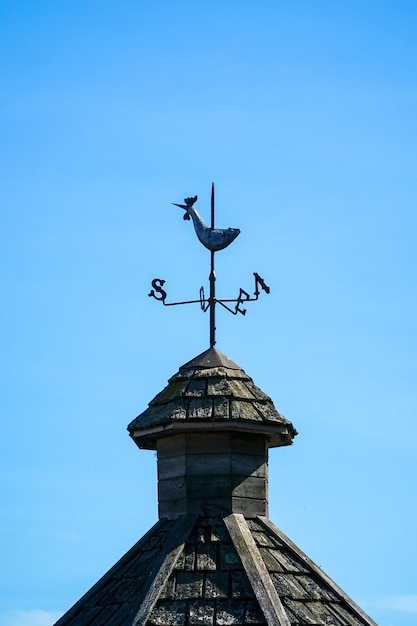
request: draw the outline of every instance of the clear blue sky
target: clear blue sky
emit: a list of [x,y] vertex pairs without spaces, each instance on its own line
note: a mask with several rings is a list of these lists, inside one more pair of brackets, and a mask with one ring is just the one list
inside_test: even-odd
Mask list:
[[217,254],[218,294],[228,297],[253,286],[252,271],[260,272],[272,289],[238,319],[221,310],[218,315],[218,348],[244,368],[300,432],[291,448],[273,450],[270,459],[270,518],[382,626],[410,626],[417,622],[416,542],[417,406],[416,226],[417,182],[417,4],[411,1],[192,1],[4,0],[0,6],[1,246],[2,307],[1,312],[2,377],[0,626],[48,626],[94,583],[157,519],[156,460],[153,453],[136,449],[125,428],[183,363],[208,348],[208,317],[196,306],[167,309],[147,297],[152,277],[164,277],[170,299],[192,299],[207,282],[210,254],[197,242],[192,227],[170,203],[198,193],[201,213],[209,221],[210,184],[216,182],[217,225],[239,227],[242,233],[230,248]]

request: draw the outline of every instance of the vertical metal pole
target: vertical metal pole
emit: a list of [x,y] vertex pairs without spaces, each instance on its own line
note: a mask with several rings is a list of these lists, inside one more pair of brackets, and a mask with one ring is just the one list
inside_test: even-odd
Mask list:
[[[215,306],[216,302],[215,297],[215,283],[216,279],[214,265],[214,256],[215,252],[211,250],[211,268],[209,280],[210,282],[210,347],[213,348],[216,342],[215,335],[216,328],[215,325]],[[214,183],[212,183],[211,198],[211,228],[214,229],[215,227],[214,202]]]
[[214,225],[215,220],[214,211],[214,182],[212,182],[211,197],[211,229],[214,229],[215,227],[215,223]]

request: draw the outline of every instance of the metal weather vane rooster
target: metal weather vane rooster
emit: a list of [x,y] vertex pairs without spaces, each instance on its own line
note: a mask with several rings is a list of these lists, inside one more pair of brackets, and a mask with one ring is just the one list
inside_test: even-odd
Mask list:
[[[240,230],[236,228],[218,229],[214,228],[214,224],[209,228],[193,205],[197,201],[198,196],[184,199],[185,205],[174,203],[174,205],[184,209],[186,212],[183,217],[184,221],[192,219],[196,234],[200,242],[208,249],[213,252],[221,250],[225,248],[233,242],[236,237],[240,234]],[[212,187],[212,203],[214,208],[214,187]]]
[[[217,299],[216,294],[216,277],[214,267],[214,258],[215,252],[225,249],[233,242],[240,233],[239,228],[229,228],[221,229],[215,228],[214,193],[214,183],[212,183],[211,198],[211,226],[207,225],[194,206],[197,201],[197,196],[184,199],[185,204],[171,203],[185,210],[184,220],[192,220],[196,234],[199,240],[211,253],[211,269],[209,278],[210,286],[210,296],[206,299],[203,286],[200,290],[200,300],[166,303],[167,294],[163,287],[166,281],[158,278],[153,279],[151,284],[153,288],[148,295],[160,301],[166,306],[172,306],[186,304],[200,303],[203,312],[210,310],[210,347],[214,347],[216,341],[215,310],[216,304],[220,304],[235,316],[239,313],[246,315],[246,310],[242,305],[247,302],[257,300],[260,294],[259,287],[267,293],[271,290],[258,273],[254,272],[255,284],[255,290],[252,296],[240,287],[238,298],[232,299]],[[234,309],[227,305],[235,302]]]

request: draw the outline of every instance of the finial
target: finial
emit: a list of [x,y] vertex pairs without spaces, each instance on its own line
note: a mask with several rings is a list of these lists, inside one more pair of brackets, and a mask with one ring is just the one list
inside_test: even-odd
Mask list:
[[[259,287],[268,294],[271,290],[258,273],[254,272],[255,286],[254,297],[240,287],[238,298],[232,299],[217,299],[216,294],[216,277],[214,267],[215,253],[229,246],[241,232],[238,228],[231,228],[219,229],[215,227],[214,183],[212,183],[211,194],[211,227],[207,225],[194,206],[198,199],[197,195],[183,199],[185,204],[171,203],[185,210],[184,220],[192,220],[197,237],[204,247],[210,251],[211,259],[211,266],[209,278],[210,290],[210,297],[205,297],[204,287],[200,287],[200,299],[181,302],[166,303],[167,294],[163,287],[166,281],[162,279],[156,278],[151,283],[153,288],[148,295],[160,301],[166,306],[170,306],[199,303],[203,312],[210,310],[210,348],[216,344],[216,329],[215,320],[216,304],[220,304],[235,316],[239,313],[245,315],[247,310],[243,307],[243,303],[257,300],[260,294]],[[230,308],[229,303],[235,303],[235,308]]]

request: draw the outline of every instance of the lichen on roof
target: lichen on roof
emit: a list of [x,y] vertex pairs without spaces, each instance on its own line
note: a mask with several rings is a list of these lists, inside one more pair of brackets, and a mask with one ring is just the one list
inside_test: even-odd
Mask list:
[[282,533],[265,518],[246,520],[241,514],[224,517],[183,516],[176,520],[161,520],[82,598],[59,620],[56,626],[176,626],[322,626],[377,626],[374,622],[307,557]]
[[[193,423],[203,426],[209,422],[220,427],[228,427],[236,429],[251,425],[260,432],[265,426],[270,433],[270,445],[289,445],[297,433],[291,422],[277,411],[270,397],[261,390],[243,370],[215,348],[211,348],[182,366],[176,374],[170,378],[166,387],[151,400],[147,409],[132,421],[128,427],[130,433],[138,443],[144,447],[155,447],[155,440],[148,432],[164,431],[167,427],[188,428]],[[274,428],[279,436],[274,438]],[[141,431],[145,438],[141,439]]]

